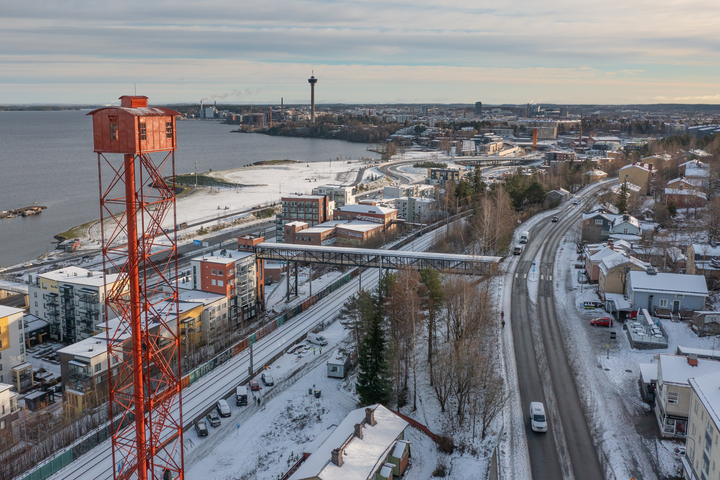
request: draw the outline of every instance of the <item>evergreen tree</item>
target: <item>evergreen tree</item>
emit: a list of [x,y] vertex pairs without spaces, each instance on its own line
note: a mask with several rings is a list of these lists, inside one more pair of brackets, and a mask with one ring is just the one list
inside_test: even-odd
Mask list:
[[369,324],[369,329],[359,348],[358,365],[359,372],[356,387],[362,405],[370,405],[375,403],[388,404],[392,396],[392,384],[390,380],[389,369],[386,357],[387,341],[385,336],[383,316],[377,308]]
[[428,361],[430,369],[430,385],[433,386],[433,355],[436,330],[436,321],[442,306],[443,294],[442,285],[438,271],[429,267],[420,271],[422,285],[420,294],[423,301],[424,305],[428,312],[427,318],[428,338]]
[[627,211],[628,203],[628,198],[629,194],[628,193],[627,182],[624,182],[621,186],[619,192],[617,196],[616,205],[620,213]]

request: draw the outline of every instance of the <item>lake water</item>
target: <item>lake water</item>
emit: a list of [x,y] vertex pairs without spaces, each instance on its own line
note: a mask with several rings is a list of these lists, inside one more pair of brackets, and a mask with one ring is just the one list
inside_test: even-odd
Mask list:
[[[48,207],[41,215],[0,220],[0,266],[8,266],[33,259],[55,247],[53,235],[100,217],[97,158],[93,151],[91,118],[86,116],[87,111],[58,111],[54,112],[0,112],[0,211],[29,206],[34,202]],[[263,160],[288,159],[308,162],[342,158],[378,157],[375,153],[366,151],[367,145],[340,141],[285,137],[274,137],[258,134],[229,133],[235,126],[221,124],[216,121],[177,121],[178,149],[175,156],[177,173],[193,173],[197,160],[199,171],[232,169]]]

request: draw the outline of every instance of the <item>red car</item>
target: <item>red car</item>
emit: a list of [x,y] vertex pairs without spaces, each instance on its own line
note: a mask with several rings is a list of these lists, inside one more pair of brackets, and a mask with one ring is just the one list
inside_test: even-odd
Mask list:
[[249,381],[249,384],[251,391],[258,391],[261,389],[257,380],[254,379]]
[[613,320],[609,317],[599,317],[601,318],[596,318],[591,320],[590,324],[593,326],[597,326],[612,327],[613,325]]

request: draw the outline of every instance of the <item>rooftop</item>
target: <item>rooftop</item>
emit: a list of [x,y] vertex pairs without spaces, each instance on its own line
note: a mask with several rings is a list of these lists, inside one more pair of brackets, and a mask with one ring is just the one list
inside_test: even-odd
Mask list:
[[381,207],[376,205],[354,204],[351,204],[336,208],[337,211],[348,213],[358,213],[381,214],[388,214],[396,211],[397,210],[385,207]]
[[199,256],[192,258],[192,260],[203,261],[201,262],[228,265],[233,263],[240,259],[253,255],[252,251],[244,252],[246,251],[233,251],[229,252],[227,256]]
[[193,303],[202,303],[206,305],[223,299],[227,299],[227,296],[219,294],[197,290],[191,290],[181,293],[179,293],[178,298],[180,302]]
[[720,373],[720,362],[712,360],[697,358],[697,366],[692,366],[688,363],[689,357],[676,355],[660,354],[658,357],[658,378],[661,374],[663,383],[669,383],[677,385],[688,385],[688,380],[705,374],[716,372]]
[[720,372],[715,372],[697,376],[689,380],[691,386],[712,419],[717,428],[720,428]]
[[103,333],[90,338],[85,339],[58,350],[58,353],[62,353],[75,356],[78,356],[90,359],[100,355],[103,355],[107,353],[107,342],[105,338],[105,334]]
[[4,306],[5,305],[0,305],[0,318],[8,317],[8,316],[16,314],[21,314],[25,311],[24,310],[12,307]]
[[632,289],[637,292],[687,294],[698,296],[708,296],[707,284],[704,275],[698,275],[679,274],[669,273],[658,273],[651,275],[642,271],[630,271],[628,287],[632,284]]
[[374,230],[379,228],[383,228],[383,225],[378,223],[372,222],[354,220],[341,225],[338,225],[338,229],[347,230],[351,230],[361,232],[365,232]]
[[707,198],[706,194],[690,188],[682,189],[665,188],[665,195],[676,195],[693,196],[704,199],[708,199]]
[[[41,278],[60,283],[69,283],[88,286],[100,287],[104,285],[105,277],[102,272],[92,271],[80,267],[72,266],[71,266],[45,273],[38,274],[38,278]],[[118,274],[110,274],[106,276],[108,284],[117,281]]]

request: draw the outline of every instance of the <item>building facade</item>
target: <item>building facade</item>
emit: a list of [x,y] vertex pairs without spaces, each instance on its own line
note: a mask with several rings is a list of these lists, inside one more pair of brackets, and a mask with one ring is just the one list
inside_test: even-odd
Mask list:
[[395,206],[398,212],[398,217],[413,223],[428,223],[434,210],[433,209],[435,203],[433,200],[416,197],[402,197],[396,199]]
[[22,385],[17,385],[13,380],[13,368],[20,366],[25,364],[25,343],[23,317],[24,311],[20,309],[0,305],[0,383],[13,384],[21,392],[32,386],[32,374],[29,378],[23,378]]
[[675,274],[671,273],[659,273],[650,267],[645,271],[632,271],[628,273],[627,292],[628,299],[634,310],[646,308],[650,313],[655,308],[667,309],[675,313],[681,311],[695,311],[704,310],[705,301],[708,296],[707,284],[704,276],[700,275]]
[[5,449],[13,444],[13,424],[18,420],[20,408],[18,405],[19,394],[12,390],[12,385],[5,383],[0,383],[0,448]]
[[[48,322],[51,339],[69,344],[91,337],[98,332],[96,324],[105,322],[104,293],[105,277],[102,272],[96,272],[72,266],[37,275],[36,281],[29,286],[30,313]],[[108,291],[113,288],[118,277],[117,274],[106,275]],[[108,309],[108,314],[111,319],[117,316],[113,309]]]
[[623,167],[619,170],[618,176],[620,183],[626,182],[631,183],[640,187],[639,195],[644,196],[648,195],[650,189],[653,171],[653,165],[639,162],[634,163]]
[[334,202],[336,208],[349,204],[355,203],[355,190],[352,186],[330,185],[326,185],[313,188],[312,192],[314,195],[327,196],[330,200]]
[[310,227],[333,219],[332,214],[332,210],[334,206],[327,195],[292,195],[282,197],[282,212],[276,216],[276,242],[281,243],[285,242],[284,235],[285,231],[284,226],[288,223],[296,221],[306,222]]
[[720,469],[720,417],[718,413],[718,405],[720,405],[720,372],[697,376],[690,379],[691,392],[685,455],[682,460],[684,479],[689,480],[710,479],[718,476]]

